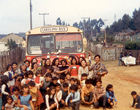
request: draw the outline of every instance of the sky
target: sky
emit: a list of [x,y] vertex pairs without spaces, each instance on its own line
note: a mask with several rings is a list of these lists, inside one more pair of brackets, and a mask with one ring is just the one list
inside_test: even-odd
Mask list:
[[[43,16],[38,14],[41,13],[48,13],[50,14],[45,16],[45,20],[46,24],[56,25],[56,19],[59,17],[67,23],[71,24],[72,26],[74,22],[78,22],[83,19],[80,18],[82,17],[90,17],[90,19],[97,19],[102,18],[103,20],[107,20],[106,23],[106,27],[107,25],[111,25],[114,21],[114,16],[116,13],[116,21],[121,18],[125,13],[130,15],[131,16],[132,16],[132,12],[136,9],[138,10],[140,7],[140,0],[32,0],[32,6],[33,4],[32,11],[33,21],[32,23],[34,28],[41,26],[43,26]],[[26,32],[30,30],[30,8],[29,6],[30,0],[0,0],[0,34],[6,34],[13,33]]]

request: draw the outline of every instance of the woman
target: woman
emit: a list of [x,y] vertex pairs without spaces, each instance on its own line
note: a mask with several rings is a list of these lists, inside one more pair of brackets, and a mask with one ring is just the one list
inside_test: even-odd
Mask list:
[[[62,59],[61,61],[62,67],[60,67],[60,71],[67,70],[68,70],[69,66],[67,66],[67,62],[66,59]],[[60,74],[65,77],[66,77],[66,73],[68,73],[68,71],[66,71]]]
[[31,72],[32,70],[34,75],[35,75],[38,68],[37,63],[35,62],[33,64],[32,62]]
[[59,59],[57,58],[55,58],[52,63],[53,69],[54,67],[54,71],[52,75],[54,77],[55,77],[59,78],[61,73],[66,72],[66,70],[60,71],[58,66],[59,64]]
[[78,61],[78,65],[81,66],[81,61],[86,59],[83,57],[79,57]]
[[89,71],[86,60],[82,60],[81,62],[81,66],[79,67],[78,74],[78,79],[81,80],[81,76],[84,72],[85,75],[86,73],[88,77],[89,73]]
[[44,66],[42,66],[42,76],[44,76],[47,71],[47,69],[51,66],[51,62],[49,58],[45,60]]
[[10,64],[8,64],[6,68],[7,71],[3,74],[6,75],[9,77],[9,71],[12,70],[12,65]]
[[79,66],[75,57],[73,57],[71,61],[71,64],[69,68],[69,71],[71,75],[71,77],[78,78],[78,72]]

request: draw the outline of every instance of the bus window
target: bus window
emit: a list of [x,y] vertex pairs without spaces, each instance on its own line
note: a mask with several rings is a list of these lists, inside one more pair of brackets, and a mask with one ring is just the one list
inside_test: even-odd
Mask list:
[[50,53],[54,52],[54,35],[30,35],[28,38],[28,44],[27,49],[28,47],[27,51],[28,49],[28,54],[47,54],[49,52]]
[[82,40],[81,34],[71,34],[67,33],[69,34],[56,34],[55,38],[56,36],[56,51],[59,51],[63,53],[69,53],[82,52],[83,51]]

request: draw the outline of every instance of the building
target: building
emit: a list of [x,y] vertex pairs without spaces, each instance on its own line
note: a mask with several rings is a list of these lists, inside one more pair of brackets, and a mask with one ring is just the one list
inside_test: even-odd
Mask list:
[[0,39],[0,42],[7,43],[8,39],[10,40],[11,39],[16,42],[17,45],[23,47],[27,46],[25,44],[25,39],[24,38],[12,33],[10,34],[9,34],[6,36]]

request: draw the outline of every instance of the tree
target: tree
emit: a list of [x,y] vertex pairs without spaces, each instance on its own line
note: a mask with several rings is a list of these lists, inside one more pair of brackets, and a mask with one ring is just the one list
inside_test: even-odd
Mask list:
[[73,27],[77,27],[78,28],[79,27],[77,22],[76,21],[73,25]]
[[4,45],[9,47],[7,48],[10,50],[16,48],[17,46],[16,42],[11,39],[10,40],[8,39],[7,43]]
[[58,25],[62,25],[62,23],[60,17],[56,20],[56,24]]

